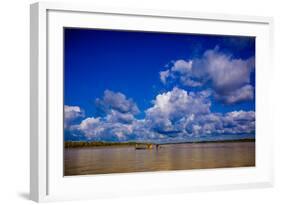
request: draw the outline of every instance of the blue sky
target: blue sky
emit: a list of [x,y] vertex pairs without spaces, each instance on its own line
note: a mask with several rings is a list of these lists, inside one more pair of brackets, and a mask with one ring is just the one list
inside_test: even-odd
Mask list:
[[244,37],[163,33],[65,28],[64,35],[64,94],[65,116],[65,140],[128,141],[132,140],[143,141],[187,141],[196,139],[219,139],[231,136],[254,136],[255,121],[255,37]]

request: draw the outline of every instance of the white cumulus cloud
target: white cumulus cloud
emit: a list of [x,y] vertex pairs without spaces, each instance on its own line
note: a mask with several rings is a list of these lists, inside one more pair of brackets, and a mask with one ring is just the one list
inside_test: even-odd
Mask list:
[[193,115],[200,115],[205,114],[210,112],[210,108],[211,104],[206,96],[206,92],[198,93],[194,93],[192,92],[188,94],[185,90],[174,87],[173,90],[156,96],[156,100],[154,102],[154,106],[150,108],[146,111],[146,119],[153,125],[156,130],[165,131],[175,131],[174,123],[185,118],[191,120]]
[[139,112],[139,110],[137,106],[133,101],[132,99],[127,99],[125,95],[123,93],[110,91],[111,90],[105,90],[104,93],[104,95],[102,99],[96,99],[96,105],[106,112],[111,112],[111,110],[115,110],[121,113],[127,113],[138,114]]
[[[253,72],[254,66],[254,58],[252,57],[246,60],[233,58],[233,56],[220,52],[218,47],[210,50],[205,51],[201,58],[197,58],[185,61],[181,59],[174,62],[173,66],[171,68],[164,71],[160,72],[160,77],[161,81],[165,84],[169,79],[173,80],[177,80],[183,85],[191,87],[200,87],[208,83],[212,86],[211,87],[215,92],[218,100],[220,100],[226,103],[234,103],[253,99],[253,95],[254,89],[250,84],[251,73]],[[242,96],[240,93],[240,91],[244,92]]]
[[67,128],[69,127],[72,122],[73,124],[73,121],[79,118],[85,117],[84,116],[84,111],[78,106],[74,106],[64,105],[64,127]]

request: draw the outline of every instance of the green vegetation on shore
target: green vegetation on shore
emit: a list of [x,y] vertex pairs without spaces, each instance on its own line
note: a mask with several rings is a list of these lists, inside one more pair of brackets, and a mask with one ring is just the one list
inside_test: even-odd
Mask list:
[[144,145],[149,143],[144,142],[140,143],[136,142],[112,142],[94,141],[65,141],[64,143],[64,147],[67,148],[84,147],[91,147],[108,146],[135,146],[137,144],[142,144]]
[[155,145],[157,144],[161,145],[176,144],[182,144],[201,143],[218,143],[237,142],[255,142],[255,138],[247,138],[243,139],[238,139],[226,140],[206,141],[201,141],[185,142],[165,143],[160,143],[140,142],[113,142],[93,141],[65,141],[64,143],[64,147],[67,148],[74,148],[89,147],[93,147],[112,146],[127,146],[144,145],[151,144]]

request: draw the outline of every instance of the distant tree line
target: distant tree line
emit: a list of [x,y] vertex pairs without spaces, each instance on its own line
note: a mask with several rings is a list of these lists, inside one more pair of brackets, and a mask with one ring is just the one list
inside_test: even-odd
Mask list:
[[[126,142],[114,142],[94,141],[65,141],[64,143],[64,147],[67,148],[89,147],[109,146],[127,146],[146,145],[157,145],[157,143],[145,142],[132,142],[134,141]],[[237,139],[225,140],[207,141],[203,141],[183,142],[177,142],[171,143],[173,142],[165,143],[159,143],[158,145],[178,144],[193,143],[218,143],[237,142],[255,142],[255,138],[247,138],[243,139]]]
[[65,141],[64,143],[64,147],[67,148],[84,147],[90,147],[107,146],[121,146],[119,145],[126,146],[135,146],[137,144],[148,144],[143,142],[142,143],[134,142],[112,142],[94,141]]

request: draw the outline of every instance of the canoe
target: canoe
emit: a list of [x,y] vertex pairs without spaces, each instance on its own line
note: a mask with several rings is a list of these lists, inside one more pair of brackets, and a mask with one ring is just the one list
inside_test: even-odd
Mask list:
[[136,144],[135,147],[136,150],[150,149],[154,148],[153,147],[153,145],[151,144]]

